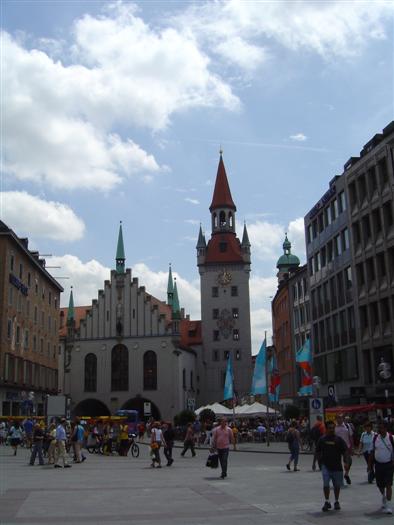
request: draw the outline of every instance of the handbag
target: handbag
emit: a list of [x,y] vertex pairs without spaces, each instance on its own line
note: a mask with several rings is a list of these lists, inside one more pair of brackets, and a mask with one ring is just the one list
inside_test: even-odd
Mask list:
[[219,462],[219,457],[217,452],[214,452],[209,454],[207,459],[206,464],[207,467],[215,469],[218,468]]

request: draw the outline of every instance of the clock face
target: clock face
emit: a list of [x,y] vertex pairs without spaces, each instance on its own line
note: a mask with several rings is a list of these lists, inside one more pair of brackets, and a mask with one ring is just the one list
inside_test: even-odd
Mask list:
[[231,283],[232,277],[231,273],[225,270],[223,270],[218,276],[218,281],[220,285],[225,286]]

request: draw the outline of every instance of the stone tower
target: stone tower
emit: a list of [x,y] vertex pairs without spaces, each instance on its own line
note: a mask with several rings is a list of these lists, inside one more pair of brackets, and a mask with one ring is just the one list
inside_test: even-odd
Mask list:
[[278,274],[277,272],[278,281],[278,285],[279,285],[288,278],[290,274],[297,270],[300,265],[300,261],[298,257],[291,253],[291,244],[288,238],[286,233],[284,242],[283,247],[284,254],[278,259],[277,264]]
[[201,308],[203,351],[201,375],[202,382],[201,399],[205,403],[223,400],[223,390],[227,359],[231,356],[234,373],[234,387],[238,397],[250,393],[251,381],[251,336],[249,286],[250,264],[250,244],[245,224],[242,242],[237,238],[235,217],[236,207],[233,201],[221,153],[212,201],[209,209],[211,213],[211,237],[207,244],[201,225],[196,249],[201,288]]

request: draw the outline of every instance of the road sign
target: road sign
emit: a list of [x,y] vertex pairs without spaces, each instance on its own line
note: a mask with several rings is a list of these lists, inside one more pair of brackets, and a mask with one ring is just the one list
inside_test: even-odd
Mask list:
[[144,416],[150,416],[151,414],[151,403],[149,402],[144,402]]
[[313,426],[316,421],[317,417],[318,416],[322,416],[320,417],[324,418],[323,399],[321,398],[310,398],[309,401],[310,426]]

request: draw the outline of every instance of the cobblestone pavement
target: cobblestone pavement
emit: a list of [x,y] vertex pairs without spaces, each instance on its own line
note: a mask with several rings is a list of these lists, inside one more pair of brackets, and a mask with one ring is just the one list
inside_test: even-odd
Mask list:
[[28,466],[28,451],[20,450],[17,457],[12,457],[10,447],[0,447],[0,524],[59,525],[67,524],[144,525],[156,524],[165,525],[277,525],[309,525],[313,524],[332,525],[362,525],[376,523],[393,523],[393,517],[379,513],[380,499],[376,487],[366,482],[365,467],[362,459],[355,459],[352,471],[352,485],[343,490],[341,497],[342,511],[321,513],[322,499],[320,472],[311,472],[311,456],[302,456],[300,462],[301,472],[288,472],[285,467],[287,457],[282,454],[231,453],[229,460],[229,477],[225,480],[218,479],[220,472],[205,467],[207,452],[200,450],[195,458],[179,458],[180,449],[174,451],[175,462],[171,468],[151,469],[147,446],[142,446],[139,459],[89,455],[86,462],[68,469],[55,469],[51,466]]

